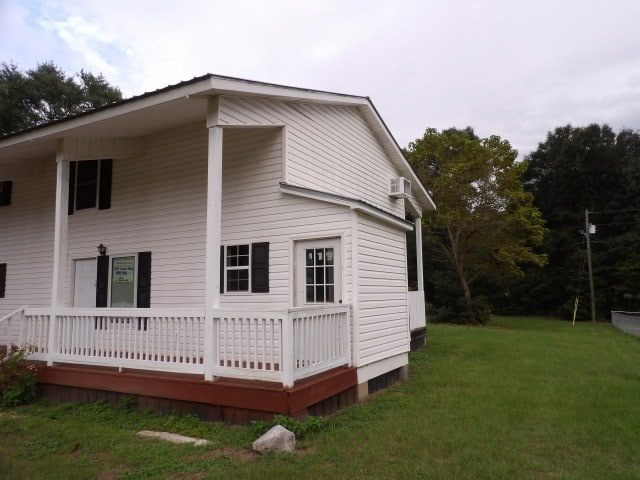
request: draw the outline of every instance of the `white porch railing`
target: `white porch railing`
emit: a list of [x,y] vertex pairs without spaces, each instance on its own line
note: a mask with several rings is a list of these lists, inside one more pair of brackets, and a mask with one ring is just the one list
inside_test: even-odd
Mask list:
[[216,310],[213,315],[213,357],[209,359],[205,354],[205,313],[201,310],[117,309],[57,309],[54,316],[52,309],[28,309],[23,312],[19,343],[30,348],[32,359],[54,362],[185,373],[204,374],[207,362],[212,362],[214,375],[229,377],[282,382],[286,386],[292,386],[296,380],[340,366],[351,364],[350,319],[350,307],[345,305],[336,307],[286,310],[278,312],[248,312]]
[[422,291],[408,291],[408,303],[410,327],[410,331],[413,331],[417,329],[426,327],[425,301],[424,292]]
[[4,332],[3,337],[6,340],[4,345],[6,348],[6,353],[9,354],[12,346],[13,327],[17,324],[19,325],[22,321],[25,309],[29,307],[25,305],[6,315],[0,318],[0,332]]

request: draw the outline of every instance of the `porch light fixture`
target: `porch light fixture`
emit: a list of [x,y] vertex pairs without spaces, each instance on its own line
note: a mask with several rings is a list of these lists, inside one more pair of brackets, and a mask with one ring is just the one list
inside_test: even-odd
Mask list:
[[102,257],[106,256],[107,248],[101,243],[97,248],[99,252],[99,255]]

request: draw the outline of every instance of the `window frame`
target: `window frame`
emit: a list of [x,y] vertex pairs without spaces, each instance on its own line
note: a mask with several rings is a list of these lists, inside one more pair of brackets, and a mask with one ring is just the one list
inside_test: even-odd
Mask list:
[[[88,210],[97,209],[99,205],[100,178],[101,170],[101,160],[87,160],[83,161],[79,161],[76,165],[74,183],[74,207],[73,205],[74,212],[80,210]],[[90,185],[95,189],[93,197],[93,205],[91,206],[79,208],[78,205],[79,197],[78,193],[79,187],[89,186]],[[85,166],[89,164],[95,162],[95,178],[93,178],[89,181],[85,180],[81,185],[79,180],[80,172],[80,165],[84,164]]]
[[[318,246],[307,246],[302,249],[304,253],[305,260],[304,271],[304,301],[305,305],[312,305],[335,304],[336,293],[336,248],[332,245],[320,245]],[[307,258],[307,254],[312,251],[312,262],[310,265]],[[318,263],[318,253],[322,251],[322,263]],[[320,287],[322,294],[322,300],[318,301],[318,293]],[[329,264],[328,262],[327,250],[331,251],[331,259]],[[319,282],[318,271],[322,271],[322,282]],[[332,281],[328,283],[328,274],[330,268]],[[331,300],[327,300],[329,289],[331,289]],[[313,300],[309,300],[309,289],[311,289]],[[313,280],[309,282],[309,273],[310,269]]]
[[[69,183],[68,214],[71,215],[77,212],[86,210],[90,211],[97,210],[105,210],[111,208],[112,185],[113,179],[113,159],[107,158],[97,159],[75,160],[69,162]],[[89,161],[96,165],[95,182],[95,203],[91,206],[78,208],[78,181],[80,170],[80,166],[84,161],[85,166]],[[90,200],[91,195],[85,197]],[[93,179],[90,184],[94,184]],[[85,182],[88,186],[89,181]],[[84,186],[81,183],[80,187]]]
[[[132,254],[124,254],[110,255],[109,258],[108,281],[107,298],[107,308],[137,308],[138,299],[137,291],[138,293],[138,275],[139,271],[138,262],[138,253],[134,253]],[[112,307],[112,284],[113,262],[115,258],[126,258],[129,257],[134,257],[134,269],[133,276],[134,280],[133,285],[133,306],[129,307]]]
[[[321,306],[336,306],[342,303],[345,293],[345,266],[344,261],[345,253],[344,249],[345,241],[343,234],[338,233],[334,236],[311,238],[303,237],[294,239],[293,244],[294,260],[292,290],[292,306],[309,308]],[[333,248],[333,302],[307,302],[306,289],[307,285],[306,278],[307,269],[306,260],[306,252],[309,248],[315,250],[320,248]]]
[[[252,276],[252,259],[253,261],[251,243],[239,243],[237,244],[224,245],[224,253],[223,257],[224,263],[224,274],[223,278],[224,286],[224,290],[223,294],[236,295],[248,295],[252,294],[251,284]],[[236,271],[247,270],[247,290],[229,290],[228,286],[228,272],[231,271]],[[229,248],[233,247],[239,248],[242,247],[247,247],[248,252],[246,256],[248,259],[247,265],[228,266],[227,261]],[[236,257],[240,257],[239,252]]]
[[[73,189],[73,204],[71,208],[71,211],[75,212],[83,210],[94,210],[99,208],[100,183],[101,165],[101,159],[95,160],[82,160],[74,161],[76,165],[73,172],[74,173],[73,184],[68,187]],[[78,200],[78,184],[79,166],[84,163],[85,165],[89,162],[96,162],[95,194],[95,202],[94,206],[90,207],[77,208]]]

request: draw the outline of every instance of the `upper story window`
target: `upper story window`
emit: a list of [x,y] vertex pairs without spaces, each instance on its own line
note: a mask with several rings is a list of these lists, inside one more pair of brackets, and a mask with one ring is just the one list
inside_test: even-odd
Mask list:
[[12,181],[0,181],[0,207],[8,206],[11,205],[11,201]]
[[76,161],[70,162],[69,197],[69,214],[81,209],[106,209],[110,208],[111,200],[112,166],[112,160],[108,159],[101,160],[92,160]]

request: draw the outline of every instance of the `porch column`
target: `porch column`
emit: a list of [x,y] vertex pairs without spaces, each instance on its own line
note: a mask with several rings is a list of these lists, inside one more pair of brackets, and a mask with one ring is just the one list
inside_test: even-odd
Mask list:
[[418,291],[424,292],[423,264],[422,243],[422,232],[421,217],[416,217],[414,221],[416,237],[416,250],[418,285]]
[[[220,255],[221,233],[222,197],[222,162],[223,128],[208,122],[209,133],[208,142],[207,206],[206,230],[205,303],[205,337],[204,350],[205,380],[213,380],[213,369],[216,356],[215,348],[216,344],[214,322],[214,311],[220,307]],[[211,120],[211,112],[208,119]]]
[[[48,347],[49,356],[55,351],[55,334],[57,326],[57,309],[63,307],[63,287],[66,274],[67,260],[68,211],[69,187],[69,161],[64,159],[63,148],[63,140],[59,142],[56,158],[57,173],[56,180],[56,194],[54,224],[53,274],[51,300],[51,313],[49,326]],[[48,359],[48,365],[52,365],[52,360]]]

